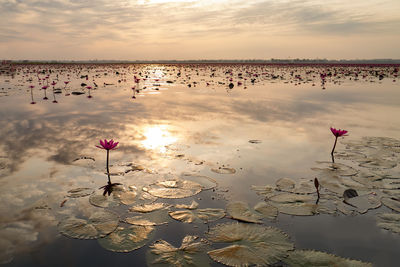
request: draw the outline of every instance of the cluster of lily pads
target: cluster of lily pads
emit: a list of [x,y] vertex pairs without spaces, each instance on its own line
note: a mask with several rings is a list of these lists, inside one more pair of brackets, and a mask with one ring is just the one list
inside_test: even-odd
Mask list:
[[[65,210],[59,213],[63,216],[58,225],[59,232],[71,238],[86,239],[97,239],[101,247],[114,252],[129,252],[148,245],[146,256],[148,266],[163,266],[167,265],[184,266],[207,266],[211,264],[210,259],[229,266],[270,265],[282,263],[292,266],[323,266],[341,263],[340,266],[372,266],[367,263],[343,258],[320,251],[294,249],[294,245],[287,234],[277,228],[264,225],[264,219],[275,220],[279,213],[301,216],[321,214],[362,214],[383,204],[398,213],[383,213],[377,215],[378,226],[399,233],[400,214],[399,183],[395,168],[400,150],[400,141],[387,138],[364,138],[358,141],[348,141],[344,150],[335,154],[336,159],[348,160],[349,164],[325,162],[319,162],[314,170],[320,186],[320,197],[317,196],[313,179],[301,179],[297,182],[288,178],[277,179],[275,186],[268,185],[251,187],[265,199],[252,207],[243,202],[233,201],[227,203],[226,209],[216,208],[201,208],[193,197],[203,191],[217,188],[217,182],[206,176],[192,175],[160,181],[141,187],[120,185],[115,187],[109,196],[89,188],[77,188],[68,192],[69,201],[64,206]],[[175,247],[163,239],[152,242],[158,226],[167,224],[173,220],[192,225],[197,228],[196,224],[203,223],[210,225],[204,236],[189,234],[183,238],[181,246]],[[69,206],[74,208],[73,199],[82,199],[86,204],[80,202],[78,211],[68,212]],[[172,204],[177,199],[186,199],[186,203]],[[212,223],[223,218],[224,222],[217,224]]]

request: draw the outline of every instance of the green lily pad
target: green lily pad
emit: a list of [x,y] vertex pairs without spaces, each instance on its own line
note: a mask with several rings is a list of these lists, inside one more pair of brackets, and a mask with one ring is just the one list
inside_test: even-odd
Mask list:
[[377,219],[378,224],[377,222],[378,227],[400,234],[400,214],[396,213],[386,213],[382,214],[378,214]]
[[129,252],[138,249],[142,247],[146,244],[154,230],[154,227],[150,226],[142,226],[132,225],[134,226],[123,227],[119,227],[113,232],[105,237],[98,239],[98,243],[104,248],[111,251],[118,252]]
[[199,184],[191,181],[185,180],[168,180],[166,181],[158,182],[143,188],[144,191],[149,193],[154,196],[162,198],[169,198],[173,199],[178,198],[183,198],[195,195],[199,193],[202,189],[202,186]]
[[67,219],[62,221],[58,224],[58,228],[60,232],[64,235],[72,238],[85,239],[95,239],[106,236],[108,234],[114,231],[117,227],[119,220],[118,216],[113,213],[105,211],[95,211],[88,219],[84,219],[73,217]]
[[201,266],[210,266],[208,256],[204,252],[208,246],[208,242],[204,239],[200,238],[196,236],[185,236],[180,247],[178,248],[175,247],[163,240],[157,240],[154,244],[150,245],[146,255],[147,265],[150,266],[174,266],[178,267]]
[[289,256],[285,259],[283,261],[290,266],[307,267],[315,267],[330,266],[353,267],[372,267],[372,264],[350,259],[342,258],[338,256],[330,254],[323,252],[311,250],[296,250],[289,252]]
[[232,245],[214,250],[208,252],[208,255],[217,262],[230,266],[245,266],[254,265],[265,266],[273,264],[283,259],[288,255],[288,251],[293,250],[294,246],[289,240],[288,235],[276,228],[272,227],[267,227],[255,224],[233,223],[219,224],[209,230],[207,234],[209,240],[213,242],[232,243]]

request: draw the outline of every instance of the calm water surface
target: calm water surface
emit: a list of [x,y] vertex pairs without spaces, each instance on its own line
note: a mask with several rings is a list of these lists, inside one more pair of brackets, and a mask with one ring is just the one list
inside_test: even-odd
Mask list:
[[[113,139],[119,142],[119,148],[110,153],[111,169],[113,181],[128,185],[141,186],[187,174],[198,174],[210,177],[219,184],[216,188],[188,198],[166,201],[170,203],[189,203],[194,199],[203,207],[224,208],[229,201],[243,201],[253,205],[264,199],[251,190],[251,186],[274,185],[277,179],[287,177],[296,180],[303,178],[314,179],[315,173],[310,169],[317,166],[317,161],[331,161],[330,152],[334,140],[329,126],[349,130],[349,136],[339,140],[337,150],[344,150],[344,140],[359,140],[364,136],[400,138],[400,82],[391,68],[375,68],[386,76],[382,79],[368,68],[338,67],[336,76],[327,76],[323,85],[320,75],[336,69],[331,67],[238,65],[64,65],[18,66],[13,75],[0,75],[0,165],[1,187],[0,220],[0,245],[9,253],[1,258],[9,266],[142,266],[146,264],[145,253],[149,246],[127,253],[116,253],[103,249],[96,240],[71,239],[60,234],[57,229],[59,217],[52,215],[52,210],[62,210],[75,201],[88,204],[88,196],[77,199],[67,198],[68,190],[87,186],[95,191],[106,183],[105,166],[105,151],[96,148],[99,139]],[[264,220],[265,224],[277,227],[288,233],[297,249],[311,249],[372,263],[377,266],[396,266],[399,261],[400,235],[376,227],[376,214],[392,211],[384,206],[365,214],[346,216],[339,212],[335,215],[295,216],[280,214],[275,221]],[[186,224],[170,219],[167,225],[157,226],[155,235],[148,244],[161,238],[178,247],[185,234],[203,235],[207,228],[204,224]],[[142,166],[145,170],[125,173],[127,162]],[[209,225],[232,221],[227,217]],[[227,170],[234,173],[220,174],[214,170]],[[391,170],[398,175],[399,166]],[[352,164],[339,158],[337,162]],[[45,90],[40,89],[48,83],[49,87]],[[32,94],[29,85],[33,85]]]

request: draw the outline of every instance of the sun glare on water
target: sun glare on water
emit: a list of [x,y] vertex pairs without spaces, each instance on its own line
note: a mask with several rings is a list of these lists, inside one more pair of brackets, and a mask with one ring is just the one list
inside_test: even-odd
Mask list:
[[144,129],[143,136],[146,138],[140,143],[147,149],[158,150],[159,152],[164,153],[166,152],[166,146],[170,145],[176,142],[178,138],[174,137],[168,129],[168,125],[157,125],[153,126],[150,126]]

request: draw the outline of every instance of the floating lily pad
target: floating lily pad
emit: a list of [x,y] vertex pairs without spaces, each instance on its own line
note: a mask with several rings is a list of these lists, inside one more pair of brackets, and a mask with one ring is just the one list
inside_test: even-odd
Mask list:
[[119,194],[114,194],[114,191],[110,196],[97,193],[92,194],[89,198],[89,202],[93,205],[97,207],[104,207],[102,208],[114,207],[119,206],[121,203]]
[[98,239],[99,244],[104,248],[111,251],[118,252],[129,252],[140,248],[144,246],[147,242],[153,232],[154,227],[150,226],[142,226],[132,225],[134,226],[123,227],[119,227],[113,232],[105,237]]
[[397,166],[397,162],[389,160],[383,159],[381,157],[377,156],[378,157],[368,157],[359,161],[360,162],[359,166],[367,168],[376,169],[389,169],[393,168]]
[[195,202],[194,199],[190,205],[184,204],[176,204],[175,206],[176,208],[185,209],[191,209],[189,210],[197,209],[199,205],[196,201]]
[[358,172],[357,170],[347,165],[341,163],[323,162],[316,162],[324,167],[320,168],[310,168],[315,171],[319,171],[321,174],[321,176],[325,174],[331,175],[344,176],[352,176],[357,174]]
[[320,213],[334,213],[337,207],[331,208],[328,206],[324,205],[325,202],[321,200],[317,205],[316,202],[317,198],[310,195],[304,195],[289,193],[285,193],[283,194],[275,195],[269,199],[270,201],[269,203],[274,206],[282,213],[291,215],[304,216],[311,216]]
[[330,254],[323,252],[311,250],[295,250],[290,252],[289,251],[289,256],[285,259],[283,261],[290,266],[309,267],[333,266],[350,267],[372,267],[372,264],[350,259],[342,258],[338,256]]
[[10,241],[6,239],[0,238],[0,264],[6,264],[10,262],[14,259],[15,246]]
[[234,202],[228,203],[226,208],[229,215],[233,218],[241,221],[248,222],[257,223],[261,223],[262,221],[261,220],[264,216],[250,208],[248,204],[247,203],[236,201],[238,202]]
[[260,186],[256,186],[252,185],[251,188],[252,190],[256,191],[256,194],[268,198],[271,196],[273,196],[275,194],[274,191],[274,187],[270,186],[271,185]]
[[91,195],[94,191],[92,188],[75,188],[77,189],[72,189],[67,192],[68,194],[67,196],[71,198],[76,198],[83,197]]
[[396,213],[386,213],[382,214],[379,214],[377,218],[378,218],[378,224],[377,222],[378,227],[400,234],[400,214]]
[[378,196],[371,194],[366,194],[368,195],[357,196],[346,200],[346,203],[350,204],[353,208],[356,208],[359,213],[363,214],[367,212],[368,210],[373,209],[379,208],[381,205],[381,201],[380,201]]
[[134,212],[146,213],[151,212],[162,209],[168,208],[169,206],[168,204],[164,203],[151,203],[153,204],[149,204],[137,205],[130,208],[129,211]]
[[183,177],[184,180],[192,181],[201,185],[203,190],[206,190],[214,188],[217,186],[217,182],[213,179],[209,177],[200,175],[192,174],[184,174]]
[[222,248],[214,250],[208,252],[209,256],[214,260],[220,263],[230,266],[245,266],[254,265],[265,266],[273,264],[281,260],[287,256],[289,251],[294,248],[293,244],[289,241],[288,235],[274,227],[267,227],[255,224],[233,223],[226,224],[221,224],[211,228],[207,236],[211,242],[233,243],[232,245]]
[[167,242],[163,240],[156,241],[154,244],[150,245],[146,257],[148,266],[175,266],[179,267],[194,266],[210,266],[208,256],[203,251],[207,249],[208,245],[207,241],[196,236],[186,236],[183,240],[181,245],[178,249]]
[[191,223],[196,221],[209,222],[215,221],[225,216],[225,212],[223,209],[207,208],[206,209],[190,210],[180,210],[172,212],[169,212],[169,215],[176,220],[178,220],[187,223]]
[[400,199],[392,198],[382,198],[381,201],[384,205],[398,212],[400,212]]
[[262,214],[263,216],[264,217],[269,219],[272,220],[276,218],[278,214],[278,209],[272,205],[269,204],[265,202],[260,202],[255,205],[254,210]]
[[185,180],[168,180],[166,181],[158,182],[154,184],[150,185],[146,188],[143,188],[144,191],[149,193],[154,196],[162,198],[173,198],[171,199],[179,198],[183,198],[195,195],[199,193],[202,189],[202,186],[199,184],[191,181]]
[[161,210],[157,210],[150,212],[139,214],[134,216],[130,216],[125,219],[125,222],[130,224],[146,226],[153,226],[158,225],[167,224],[169,220],[168,212],[167,209],[159,209]]
[[117,228],[118,223],[119,219],[117,215],[113,213],[105,211],[96,211],[87,219],[82,219],[74,217],[61,221],[58,226],[59,231],[64,235],[72,238],[85,239],[96,239],[100,237],[103,237],[112,232]]
[[232,174],[236,173],[236,170],[233,168],[223,167],[220,167],[216,168],[212,168],[211,171],[212,171],[219,174]]
[[275,184],[276,184],[276,186],[277,190],[284,191],[292,191],[294,188],[296,184],[292,179],[286,178],[280,178],[282,179],[278,179]]

